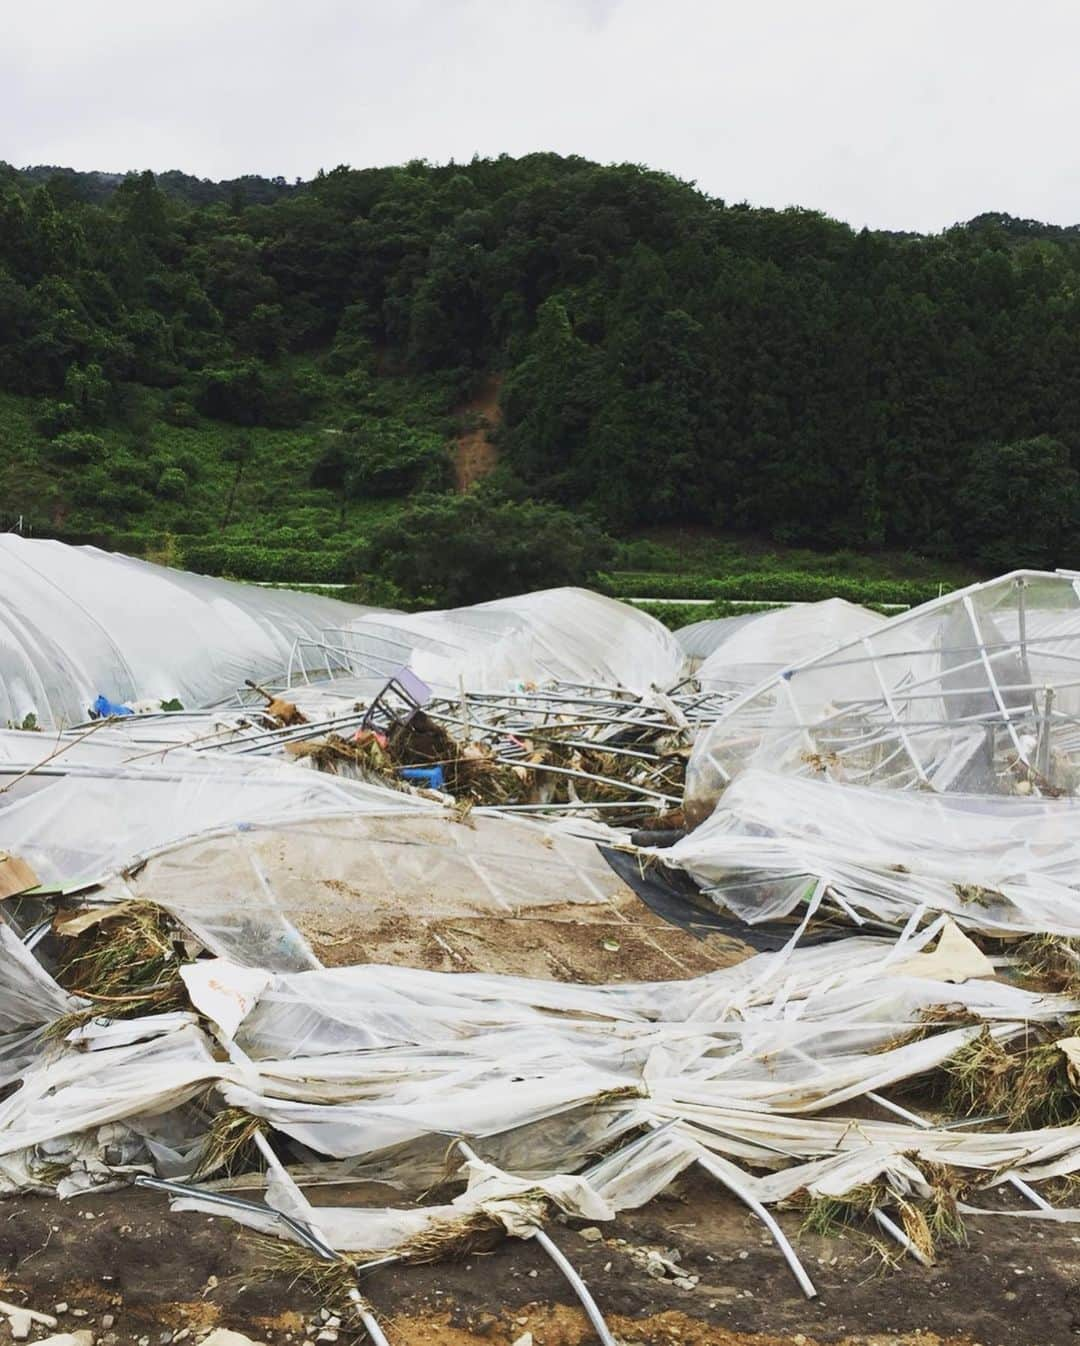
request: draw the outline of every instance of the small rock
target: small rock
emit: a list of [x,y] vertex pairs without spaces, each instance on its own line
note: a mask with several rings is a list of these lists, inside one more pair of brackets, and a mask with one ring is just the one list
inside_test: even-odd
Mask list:
[[326,1320],[326,1326],[332,1328],[340,1328],[341,1324],[341,1320],[339,1316],[331,1314]]
[[589,1243],[594,1243],[602,1240],[603,1236],[601,1231],[598,1227],[592,1226],[583,1229],[579,1231],[579,1236],[585,1241]]
[[10,1332],[13,1340],[27,1340],[30,1336],[33,1320],[30,1314],[24,1310],[18,1310],[10,1313],[9,1318]]
[[81,1308],[75,1308],[71,1310],[71,1316],[81,1318],[88,1316],[88,1310]]
[[324,1327],[317,1335],[315,1339],[317,1343],[321,1342],[326,1343],[332,1343],[337,1342],[339,1334],[337,1330],[329,1327]]
[[149,1336],[143,1336],[138,1339],[137,1346],[150,1346],[150,1340]]
[[53,1310],[55,1314],[60,1315],[67,1313],[69,1306],[66,1301],[62,1301],[55,1304]]
[[319,1315],[320,1319],[323,1323],[327,1322],[330,1316],[330,1311],[324,1307],[319,1310]]
[[190,1329],[185,1327],[174,1335],[174,1342],[177,1343],[187,1339],[191,1336]]
[[534,1346],[534,1340],[532,1332],[525,1332],[512,1343],[512,1346]]
[[103,1330],[108,1330],[113,1327],[115,1320],[114,1314],[107,1313],[102,1316],[100,1324]]

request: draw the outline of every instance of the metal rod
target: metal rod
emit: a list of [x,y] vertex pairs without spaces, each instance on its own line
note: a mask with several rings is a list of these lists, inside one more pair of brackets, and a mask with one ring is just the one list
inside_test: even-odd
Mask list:
[[612,786],[651,798],[674,804],[681,803],[678,797],[612,778],[588,773],[569,768],[555,766],[547,763],[531,763],[518,759],[496,756],[493,760],[502,764],[524,768],[530,770],[570,776],[575,778]]
[[1047,1201],[1036,1191],[1016,1175],[1009,1175],[1008,1180],[1015,1190],[1025,1197],[1038,1208],[1046,1212],[1055,1212],[1055,1207]]
[[544,1230],[537,1228],[534,1236],[539,1245],[562,1273],[573,1289],[583,1307],[603,1346],[620,1346],[608,1327],[596,1303],[584,1282],[558,1247],[550,1238]]
[[[717,1181],[746,1204],[768,1229],[807,1298],[811,1299],[817,1296],[816,1288],[810,1278],[786,1236],[773,1216],[751,1192],[734,1182],[723,1167],[714,1160],[702,1144],[692,1139],[684,1137],[693,1146],[698,1163]],[[660,1123],[651,1121],[646,1124],[654,1131],[660,1128]]]
[[[291,1230],[307,1247],[324,1261],[340,1262],[344,1260],[341,1254],[312,1231],[309,1226],[264,1203],[252,1202],[223,1193],[207,1191],[192,1185],[173,1182],[139,1174],[135,1180],[136,1185],[160,1191],[172,1196],[192,1197],[225,1207],[272,1216]],[[375,1346],[390,1346],[369,1306],[355,1287],[348,1292],[348,1296]]]
[[1055,690],[1053,686],[1047,685],[1044,691],[1044,698],[1038,733],[1036,753],[1036,771],[1048,782],[1050,777],[1050,760],[1052,719]]
[[[584,1282],[562,1252],[541,1227],[536,1225],[534,1229],[534,1236],[540,1246],[562,1273],[575,1292],[597,1334],[604,1346],[620,1346],[607,1325],[600,1310]],[[457,1147],[469,1162],[480,1163],[479,1157],[463,1139],[456,1138]]]
[[356,1288],[351,1288],[348,1292],[348,1297],[356,1311],[372,1343],[376,1346],[390,1346],[367,1303]]
[[919,1249],[903,1230],[898,1226],[882,1211],[875,1208],[872,1213],[874,1218],[881,1228],[887,1233],[911,1255],[925,1267],[929,1267],[933,1265],[932,1259]]
[[511,803],[500,805],[489,805],[475,806],[471,811],[472,815],[514,812],[588,812],[596,810],[609,810],[632,811],[647,816],[653,813],[659,814],[663,812],[662,801],[651,804],[645,800],[590,802],[586,801],[559,803]]

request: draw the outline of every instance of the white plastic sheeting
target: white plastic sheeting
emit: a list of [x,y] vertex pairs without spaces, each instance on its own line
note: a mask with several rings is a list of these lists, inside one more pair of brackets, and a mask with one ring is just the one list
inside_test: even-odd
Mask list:
[[154,901],[171,911],[214,952],[259,968],[278,969],[313,967],[318,962],[306,941],[363,955],[364,935],[375,938],[378,921],[419,922],[449,918],[510,917],[564,905],[605,903],[627,891],[593,843],[558,829],[508,817],[480,816],[463,823],[445,808],[395,812],[389,805],[384,812],[352,810],[339,815],[232,827],[161,850],[134,874],[107,885],[108,895]]
[[748,769],[728,788],[711,817],[672,847],[656,854],[667,864],[687,870],[713,899],[750,923],[801,913],[813,895],[823,891],[865,916],[901,925],[918,909],[947,912],[963,927],[996,935],[1038,933],[1080,936],[1080,799],[892,792]]
[[[115,703],[176,697],[186,706],[204,706],[227,698],[248,678],[258,681],[280,676],[298,639],[319,641],[324,628],[342,626],[367,611],[357,606],[311,595],[235,583],[176,570],[92,548],[2,534],[0,538],[0,723],[20,723],[31,713],[43,727],[83,722],[99,693]],[[316,656],[312,667],[325,667],[325,660]]]
[[44,884],[75,889],[102,881],[152,854],[189,838],[340,814],[406,815],[438,807],[421,798],[268,759],[240,758],[175,749],[165,754],[136,753],[121,740],[89,737],[55,760],[57,774],[32,776],[38,788],[6,804],[0,795],[0,847],[29,861]]
[[381,683],[397,666],[406,665],[441,695],[457,696],[462,682],[468,690],[504,690],[518,682],[562,681],[623,688],[642,694],[654,686],[665,690],[679,680],[684,659],[675,638],[659,621],[629,605],[578,587],[542,591],[451,610],[412,614],[374,613],[358,618],[333,637],[356,675]]
[[748,766],[896,790],[1050,794],[1075,791],[1080,776],[1080,590],[1073,576],[1020,571],[937,599],[825,654],[797,663],[723,708],[714,725],[698,738],[687,772],[686,803],[694,822],[706,815],[730,781]]
[[738,617],[728,620],[739,625],[727,632],[721,632],[711,651],[697,668],[696,677],[703,690],[739,695],[757,686],[783,669],[869,633],[883,625],[887,619],[880,614],[838,598],[818,602],[794,605],[756,615],[751,619]]
[[312,933],[347,944],[359,923],[381,914],[386,918],[505,915],[545,906],[605,902],[627,891],[593,844],[561,828],[508,817],[476,816],[462,822],[452,809],[428,799],[272,760],[179,750],[132,756],[130,746],[115,736],[90,750],[91,738],[76,746],[94,761],[66,763],[67,774],[38,780],[39,788],[0,809],[0,847],[27,859],[44,885],[69,890],[105,883],[105,900],[145,899],[169,909],[216,953],[269,969],[319,966],[307,941]]
[[[796,1167],[824,1163],[821,1178],[845,1157],[854,1173],[901,1155],[988,1169],[987,1181],[1012,1164],[1027,1175],[1074,1171],[1080,1164],[1080,1126],[1019,1136],[979,1135],[859,1121],[832,1114],[846,1103],[934,1068],[981,1030],[980,1025],[952,1027],[947,1014],[966,1009],[1003,1041],[1037,1023],[1054,1024],[1080,1009],[1076,1001],[981,979],[955,985],[911,973],[943,923],[896,941],[864,939],[756,958],[691,982],[590,987],[472,974],[446,974],[374,965],[274,976],[260,989],[247,972],[217,961],[187,980],[195,1003],[214,1019],[234,984],[245,1011],[234,1034],[218,1027],[230,1060],[217,1059],[206,1033],[172,1015],[131,1022],[116,1046],[103,1039],[88,1052],[61,1045],[27,1069],[22,1087],[0,1106],[0,1154],[11,1155],[48,1140],[182,1107],[212,1081],[225,1099],[321,1154],[349,1159],[357,1176],[378,1176],[416,1191],[442,1163],[448,1137],[468,1133],[485,1158],[524,1177],[569,1172],[581,1162],[583,1139],[612,1138],[632,1127],[674,1121],[684,1138],[732,1164],[779,1171],[772,1200],[806,1183]],[[907,1042],[904,1029],[913,1025],[944,1030]],[[614,1191],[590,1178],[602,1198],[614,1201]]]

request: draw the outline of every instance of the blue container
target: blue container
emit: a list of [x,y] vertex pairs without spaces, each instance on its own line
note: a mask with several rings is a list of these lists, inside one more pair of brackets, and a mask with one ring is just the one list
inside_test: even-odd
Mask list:
[[445,777],[441,765],[430,767],[417,767],[399,768],[398,775],[409,782],[429,788],[439,790],[443,789],[445,784]]

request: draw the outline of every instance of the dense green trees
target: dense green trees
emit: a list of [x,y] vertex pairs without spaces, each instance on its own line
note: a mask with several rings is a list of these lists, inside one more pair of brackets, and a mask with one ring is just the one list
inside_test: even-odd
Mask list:
[[611,562],[615,550],[611,539],[577,515],[545,502],[509,500],[493,492],[477,490],[458,496],[421,496],[397,518],[377,526],[354,560],[356,568],[367,573],[370,582],[393,586],[388,594],[376,587],[371,595],[380,601],[394,600],[396,591],[438,607],[463,605],[543,588],[582,584],[589,575]]
[[174,431],[219,423],[252,431],[294,429],[304,447],[304,479],[339,503],[446,488],[449,418],[492,370],[503,375],[502,465],[522,493],[593,512],[615,531],[651,523],[696,523],[765,533],[784,543],[855,547],[898,546],[995,565],[1065,561],[1080,536],[1080,233],[991,214],[933,237],[857,232],[812,212],[727,206],[662,173],[540,154],[455,165],[331,171],[304,185],[255,178],[211,185],[179,174],[108,176],[0,168],[0,390],[33,399],[40,462],[50,464],[62,496],[52,513],[127,528],[158,502],[172,525],[205,528],[233,515],[229,494],[212,510],[200,504],[199,471],[176,460]]

